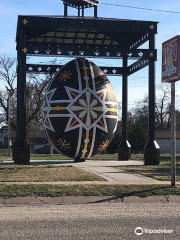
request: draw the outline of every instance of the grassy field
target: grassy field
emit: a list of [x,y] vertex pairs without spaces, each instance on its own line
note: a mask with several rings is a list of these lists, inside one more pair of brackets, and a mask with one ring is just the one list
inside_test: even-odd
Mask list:
[[[160,165],[156,166],[129,166],[119,167],[124,170],[125,170],[139,174],[159,180],[170,181],[171,163],[170,154],[161,154],[160,161]],[[20,170],[23,172],[22,178],[19,176],[20,168],[12,166],[12,169],[5,169],[8,167],[1,168],[0,175],[0,181],[12,181],[10,179],[36,179],[33,181],[46,181],[46,175],[50,170],[45,168],[41,168],[37,171],[38,167],[30,167],[30,169],[20,167],[24,170]],[[74,178],[73,170],[68,172],[68,177],[64,179],[63,171],[63,167],[60,172],[59,168],[51,168],[51,174],[47,177],[53,181],[64,181],[68,178],[70,182],[71,181],[78,179],[77,174]],[[73,162],[73,160],[61,154],[50,155],[44,154],[31,154],[31,160],[50,160],[48,161],[55,160]],[[118,159],[117,154],[100,154],[96,156],[89,159],[96,162],[96,160],[103,161],[114,161]],[[5,160],[12,159],[12,157],[7,157],[7,150],[0,150],[0,160]],[[177,181],[180,181],[180,153],[177,156]],[[144,154],[132,154],[132,160],[144,161]],[[92,177],[83,178],[82,176],[82,181],[86,181],[83,179],[88,179]],[[72,179],[69,177],[72,173]],[[13,175],[10,173],[14,171]],[[19,181],[24,181],[22,180],[16,180]],[[91,179],[94,180],[94,177]],[[38,173],[41,172],[41,174]],[[33,180],[28,180],[31,181]]]
[[0,182],[47,182],[68,181],[106,181],[100,177],[93,174],[77,168],[69,166],[65,167],[59,166],[24,166],[18,165],[20,166],[14,165],[12,166],[2,165],[0,167]]
[[[56,154],[52,155],[46,154],[31,154],[31,160],[52,160],[69,161],[73,161],[73,159],[66,156],[62,154]],[[97,160],[102,161],[100,160],[110,161],[114,161],[118,160],[118,155],[117,153],[115,154],[100,154],[90,158],[89,160]],[[12,160],[12,157],[7,156],[7,151],[5,150],[0,150],[0,161],[7,160]],[[143,162],[143,154],[132,154],[132,160],[142,160]]]
[[[66,156],[62,154],[56,154],[52,155],[46,154],[31,154],[31,160],[52,160],[69,161],[73,161],[73,159]],[[100,154],[90,158],[89,160],[101,160],[114,161],[118,160],[118,154],[116,153],[114,154]],[[7,149],[0,149],[0,161],[7,160],[12,160],[12,157],[7,156]],[[160,159],[160,163],[163,164],[164,164],[170,161],[170,154],[161,154]],[[131,160],[137,160],[144,161],[144,154],[132,154]],[[177,160],[180,161],[180,154],[177,154]]]
[[[119,197],[132,196],[146,197],[156,195],[180,195],[180,187],[172,188],[166,185],[138,186],[110,185],[106,185],[106,182],[102,185],[51,185],[51,182],[62,181],[101,181],[105,180],[95,175],[71,166],[63,167],[65,166],[41,166],[35,165],[31,166],[15,165],[0,165],[0,197],[34,196],[49,196],[53,197],[60,196],[115,196]],[[157,166],[129,166],[119,167],[122,169],[160,180],[170,180],[170,155],[164,153],[160,158],[161,164]],[[51,156],[42,154],[44,155],[31,155],[31,160],[47,160],[74,161],[60,154]],[[107,160],[105,161],[117,160],[117,154],[101,154],[90,159],[92,160]],[[16,184],[8,185],[3,184],[3,182],[49,182],[49,185],[35,185],[31,184],[25,185],[20,185]],[[180,154],[177,157],[177,180],[180,181]],[[143,161],[143,154],[132,154],[132,160],[136,160]],[[0,160],[11,159],[1,152],[0,155]]]
[[168,186],[152,185],[154,186],[134,186],[114,185],[69,185],[71,186],[63,185],[54,185],[56,186],[48,185],[7,185],[0,185],[0,197],[9,197],[32,196],[42,196],[47,197],[70,196],[115,196],[123,198],[127,196],[136,196],[145,198],[145,197],[157,195],[180,195],[180,187],[173,188]]
[[[52,155],[46,154],[31,154],[31,160],[52,160],[69,161],[74,161],[73,159],[66,156],[62,154],[56,154]],[[100,154],[96,156],[90,158],[90,160],[105,160],[109,161],[113,160],[117,160],[118,158],[117,154]],[[0,161],[7,160],[12,160],[12,157],[7,156],[7,151],[2,151],[1,149],[0,154]]]
[[[120,167],[120,169],[126,170],[131,172],[139,174],[156,179],[156,180],[165,181],[170,181],[171,179],[171,158],[169,154],[162,154],[161,157],[160,161],[160,165],[154,166],[130,166]],[[176,174],[177,174],[176,179],[178,181],[180,181],[180,155],[178,154],[177,158],[176,171],[177,169]]]

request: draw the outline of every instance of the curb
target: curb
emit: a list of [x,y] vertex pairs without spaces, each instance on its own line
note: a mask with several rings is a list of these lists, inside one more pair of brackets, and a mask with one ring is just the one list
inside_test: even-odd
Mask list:
[[146,198],[142,198],[135,196],[130,196],[122,198],[121,198],[114,196],[110,196],[106,197],[102,196],[73,196],[51,197],[26,197],[4,198],[0,198],[0,207],[6,207],[14,205],[67,205],[81,204],[110,203],[119,203],[124,204],[133,203],[137,204],[148,203],[167,203],[165,204],[172,203],[180,203],[180,196],[174,195],[164,195],[160,196],[150,196]]
[[[154,179],[153,178],[151,182],[143,182],[141,181],[137,182],[137,181],[128,182],[124,180],[125,181],[71,181],[67,182],[63,181],[55,182],[1,182],[0,180],[0,185],[169,185],[170,187],[171,183],[170,181],[154,181]],[[180,185],[180,182],[176,182],[177,186]]]

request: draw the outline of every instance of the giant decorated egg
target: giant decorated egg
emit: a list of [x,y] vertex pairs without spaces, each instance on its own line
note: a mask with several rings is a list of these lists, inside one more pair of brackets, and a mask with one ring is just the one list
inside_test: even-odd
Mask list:
[[68,63],[62,67],[52,80],[48,87],[45,97],[45,100],[43,106],[43,123],[48,138],[50,142],[57,151],[75,159],[85,159],[95,155],[105,150],[113,138],[115,132],[117,127],[118,115],[118,107],[114,92],[110,83],[103,71],[92,62],[83,58],[78,58]]

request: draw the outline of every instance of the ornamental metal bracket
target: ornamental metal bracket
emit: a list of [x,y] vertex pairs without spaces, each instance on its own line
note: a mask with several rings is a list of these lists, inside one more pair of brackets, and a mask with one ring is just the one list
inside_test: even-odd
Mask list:
[[109,59],[112,58],[121,59],[124,57],[128,57],[128,59],[147,59],[152,58],[156,60],[157,56],[157,50],[152,51],[148,49],[124,49],[116,47],[99,47],[95,49],[94,50],[94,46],[83,46],[79,45],[77,48],[77,46],[59,45],[51,46],[53,45],[38,44],[40,45],[29,44],[28,46],[28,50],[27,55],[34,56],[41,56],[39,55],[47,56],[51,56],[72,57],[76,57],[105,58]]
[[137,72],[142,69],[149,65],[149,60],[138,60],[138,61],[132,64],[128,67],[128,76],[129,76],[135,73],[136,72]]

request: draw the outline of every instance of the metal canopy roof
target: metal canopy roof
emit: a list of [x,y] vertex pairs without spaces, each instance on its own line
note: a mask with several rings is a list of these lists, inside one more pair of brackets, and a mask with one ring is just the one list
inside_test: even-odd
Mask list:
[[82,8],[83,5],[86,9],[87,8],[97,6],[99,3],[99,1],[93,0],[62,0],[63,2],[64,3],[68,5],[69,6],[76,8]]
[[[117,53],[130,49],[131,51],[129,57],[138,58],[141,54],[140,50],[134,51],[142,44],[149,40],[149,34],[157,34],[157,22],[128,20],[107,18],[79,17],[49,16],[19,16],[18,20],[17,41],[17,49],[18,45],[19,28],[26,28],[27,44],[27,54],[31,55],[35,55],[39,54],[43,55],[72,55],[76,56],[81,55],[91,57],[114,57],[118,58],[123,56]],[[143,52],[145,58],[146,52]],[[77,54],[77,50],[81,54]]]

